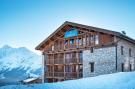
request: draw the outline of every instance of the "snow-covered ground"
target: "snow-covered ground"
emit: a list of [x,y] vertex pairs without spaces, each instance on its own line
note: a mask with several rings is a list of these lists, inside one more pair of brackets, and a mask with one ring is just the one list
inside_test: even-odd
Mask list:
[[76,80],[71,80],[62,82],[54,83],[37,84],[33,85],[12,85],[8,86],[0,87],[0,89],[135,89],[135,72],[121,72],[119,73],[111,74],[98,76],[96,77],[85,78]]

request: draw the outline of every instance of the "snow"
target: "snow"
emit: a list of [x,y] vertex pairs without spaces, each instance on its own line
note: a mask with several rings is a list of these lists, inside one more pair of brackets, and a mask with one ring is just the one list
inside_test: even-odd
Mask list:
[[26,48],[25,47],[15,48],[11,48],[10,46],[6,45],[0,49],[0,63],[2,63],[0,69],[1,71],[3,67],[5,69],[12,70],[14,68],[21,67],[25,69],[27,69],[29,66],[31,70],[35,70],[36,69],[41,68],[41,62],[42,64],[41,60],[41,57],[40,57],[37,55],[31,52]]
[[118,73],[105,75],[101,75],[96,77],[92,77],[86,78],[75,80],[70,80],[62,82],[54,83],[37,84],[33,85],[12,85],[8,86],[0,87],[0,89],[135,89],[135,72],[122,72]]
[[[0,80],[3,79],[5,79],[8,83],[8,81],[11,82],[13,81],[17,82],[22,80],[25,79],[30,76],[31,77],[39,77],[41,74],[42,63],[42,59],[41,56],[37,55],[37,54],[32,52],[26,48],[24,47],[14,48],[10,47],[12,46],[6,45],[1,48],[0,49]],[[1,85],[1,80],[0,83]],[[12,80],[13,79],[15,80]]]

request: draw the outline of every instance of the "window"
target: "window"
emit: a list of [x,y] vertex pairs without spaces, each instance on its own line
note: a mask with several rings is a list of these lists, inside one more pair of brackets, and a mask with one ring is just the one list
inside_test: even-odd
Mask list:
[[85,47],[86,44],[86,40],[84,36],[83,38],[83,44]]
[[94,44],[94,35],[91,35],[90,38],[90,43],[93,44]]
[[125,54],[123,52],[123,48],[125,47],[121,46],[121,55]]
[[132,70],[132,65],[130,63],[130,68],[129,68],[131,72]]
[[76,52],[72,52],[72,59],[71,57],[72,61],[72,62],[76,62]]
[[79,62],[82,63],[83,61],[83,54],[81,50],[79,53]]
[[70,45],[73,45],[74,43],[74,39],[70,39]]
[[94,49],[95,48],[91,47],[90,52],[93,53]]
[[78,40],[79,45],[82,45],[82,39],[80,37]]
[[52,51],[54,51],[54,45],[52,45]]
[[79,41],[80,40],[76,39],[76,45],[78,45]]
[[67,66],[69,65],[65,66],[65,72],[72,72],[72,70],[71,66]]
[[95,35],[95,44],[99,44],[99,36],[97,35]]
[[94,72],[94,62],[90,62],[90,72]]
[[121,66],[122,72],[124,72],[124,63],[122,63]]
[[87,41],[86,44],[89,45],[89,37],[87,35],[86,40]]
[[79,66],[79,72],[83,72],[83,65],[79,65],[78,68]]
[[48,72],[53,72],[53,66],[48,66],[47,69],[48,67]]
[[65,45],[68,45],[68,40],[65,40]]
[[76,69],[76,65],[72,65],[71,68],[72,66],[72,72],[77,72]]
[[65,56],[65,62],[68,63],[72,63],[72,54],[70,53],[66,53]]
[[129,49],[129,57],[131,57],[131,49]]
[[54,65],[54,71],[59,72],[64,72],[64,67],[60,65],[56,65],[55,67]]

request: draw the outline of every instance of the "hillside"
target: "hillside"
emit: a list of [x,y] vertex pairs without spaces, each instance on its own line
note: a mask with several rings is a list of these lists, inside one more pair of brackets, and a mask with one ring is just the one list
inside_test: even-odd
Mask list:
[[92,77],[86,78],[75,80],[71,80],[62,82],[54,83],[48,83],[36,85],[13,85],[1,87],[0,89],[135,89],[135,72],[121,72],[119,73],[111,74],[98,76],[96,77]]

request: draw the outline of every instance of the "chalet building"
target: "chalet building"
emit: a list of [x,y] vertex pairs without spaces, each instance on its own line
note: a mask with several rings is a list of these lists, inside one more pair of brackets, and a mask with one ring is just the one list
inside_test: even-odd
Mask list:
[[100,28],[84,25],[66,21],[64,24],[63,24],[54,32],[46,39],[36,47],[36,50],[40,50],[42,52],[43,58],[43,82],[54,82],[67,80],[83,78],[84,77],[90,77],[105,74],[116,73],[114,72],[134,71],[135,69],[135,40],[127,36],[124,32],[122,33],[108,30]]

